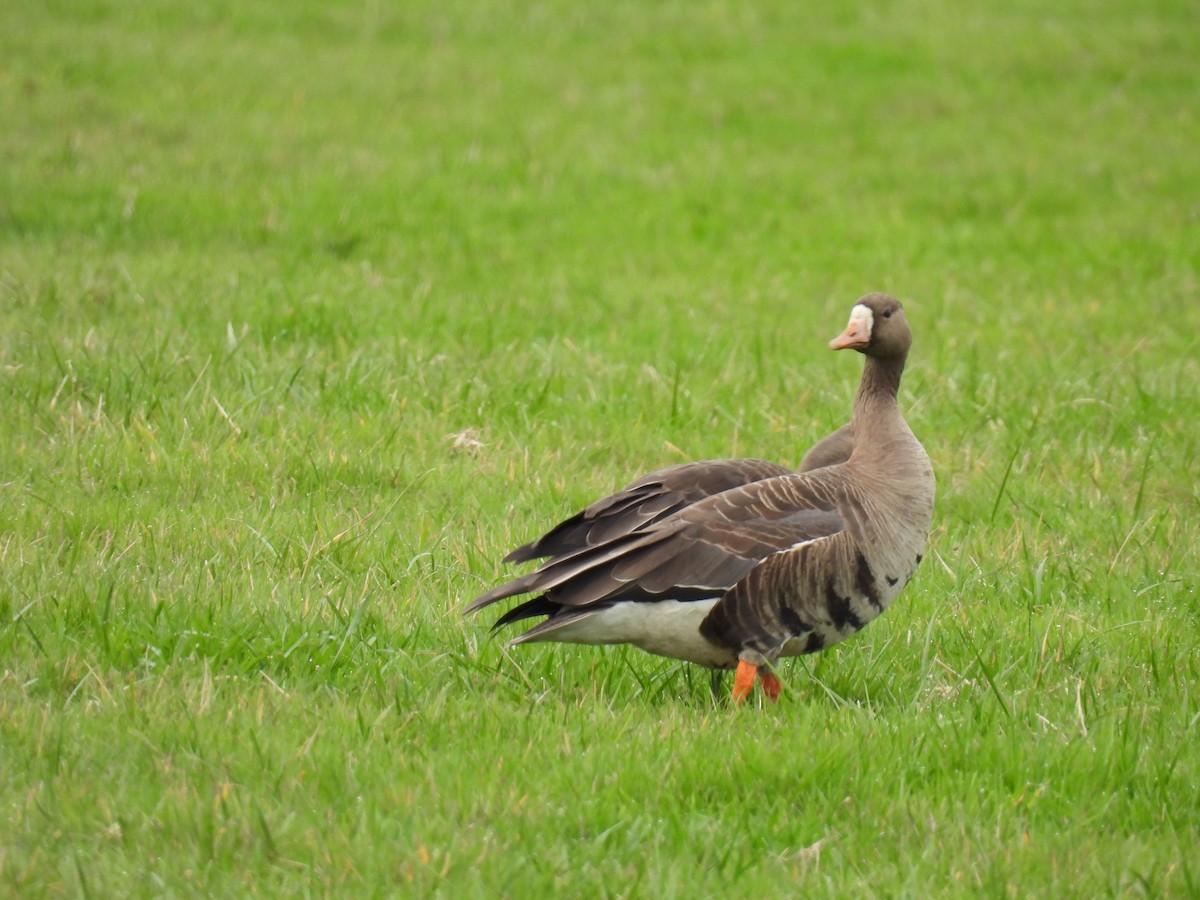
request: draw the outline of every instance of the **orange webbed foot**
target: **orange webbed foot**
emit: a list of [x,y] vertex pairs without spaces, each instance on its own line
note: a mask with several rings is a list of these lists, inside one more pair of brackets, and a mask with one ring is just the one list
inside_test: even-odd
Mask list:
[[755,679],[762,681],[762,691],[770,701],[778,701],[780,693],[784,689],[784,685],[776,674],[766,668],[760,672],[754,663],[739,659],[737,672],[733,677],[733,702],[739,705],[746,701],[754,687]]
[[732,694],[732,699],[735,704],[739,705],[743,703],[753,688],[757,672],[757,666],[744,660],[739,660],[735,676]]
[[782,684],[778,677],[771,671],[765,668],[760,671],[759,666],[740,659],[736,672],[733,686],[732,699],[737,706],[743,703],[752,691],[756,678],[761,682],[762,690],[766,697],[772,701],[777,701],[782,689]]

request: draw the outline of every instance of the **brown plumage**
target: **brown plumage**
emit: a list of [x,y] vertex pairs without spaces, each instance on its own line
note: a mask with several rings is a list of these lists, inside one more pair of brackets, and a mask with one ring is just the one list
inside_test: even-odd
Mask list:
[[[722,492],[758,481],[793,473],[789,468],[760,459],[717,459],[675,465],[643,476],[622,489],[592,504],[539,538],[513,550],[502,561],[506,563],[519,563],[546,557],[560,556],[608,542],[622,535],[641,530],[690,505]],[[848,423],[827,436],[806,453],[796,471],[803,472],[838,464],[848,459],[853,448],[852,427]]]
[[[507,562],[549,557],[539,568],[481,595],[468,608],[468,613],[510,596],[534,594],[499,619],[496,627],[539,615],[547,618],[515,639],[514,643],[549,640],[582,643],[632,643],[648,651],[719,668],[739,668],[734,698],[744,698],[759,666],[772,666],[779,657],[819,651],[854,633],[886,609],[911,576],[923,552],[932,516],[935,479],[927,456],[900,413],[896,398],[911,336],[901,304],[887,295],[873,294],[858,300],[846,330],[830,344],[835,349],[857,349],[867,357],[851,421],[807,453],[797,473],[761,460],[708,461],[672,467],[641,478],[509,554]],[[763,686],[772,697],[779,692],[778,680],[764,669]]]

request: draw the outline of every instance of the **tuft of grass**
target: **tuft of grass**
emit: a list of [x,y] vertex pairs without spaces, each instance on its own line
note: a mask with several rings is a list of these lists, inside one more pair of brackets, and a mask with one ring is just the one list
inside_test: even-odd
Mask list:
[[[38,3],[14,0],[0,8],[0,748],[0,892],[21,895],[719,896],[724,894],[1182,896],[1197,894],[1200,655],[1197,334],[1199,319],[1194,8],[1185,2],[851,5],[502,3]],[[848,645],[785,665],[781,704],[732,710],[709,673],[623,648],[505,647],[460,608],[500,577],[503,552],[637,474],[681,460],[741,454],[793,462],[849,412],[858,366],[821,350],[858,295],[878,288],[904,298],[917,335],[902,402],[939,475],[938,515],[927,560],[896,608]]]

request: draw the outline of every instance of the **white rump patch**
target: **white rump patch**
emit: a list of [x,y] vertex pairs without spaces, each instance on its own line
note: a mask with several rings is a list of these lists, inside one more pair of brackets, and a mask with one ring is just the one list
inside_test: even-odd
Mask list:
[[704,666],[729,667],[737,664],[736,654],[711,643],[700,634],[700,624],[719,598],[714,597],[695,601],[662,600],[658,601],[625,601],[548,631],[533,640],[588,644],[608,644],[629,643],[653,654],[690,661]]

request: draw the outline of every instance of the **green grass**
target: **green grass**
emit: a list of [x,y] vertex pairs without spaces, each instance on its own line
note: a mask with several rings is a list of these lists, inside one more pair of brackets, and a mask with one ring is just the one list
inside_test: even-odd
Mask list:
[[[1189,2],[909,4],[673,3],[52,3],[15,0],[0,7],[0,880],[11,896],[369,895],[520,896],[1200,896],[1199,428],[1200,185],[1196,10]],[[505,550],[640,472],[687,459],[743,454],[790,461],[847,416],[859,363],[822,348],[869,289],[901,295],[917,335],[902,401],[939,474],[937,524],[924,568],[890,614],[845,646],[781,668],[787,691],[778,707],[730,709],[702,671],[621,648],[504,647],[460,607],[503,576]],[[451,436],[471,430],[483,447],[457,451]]]

